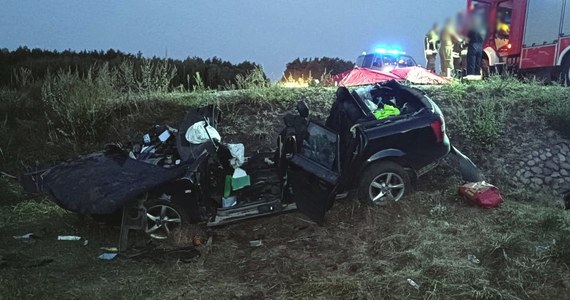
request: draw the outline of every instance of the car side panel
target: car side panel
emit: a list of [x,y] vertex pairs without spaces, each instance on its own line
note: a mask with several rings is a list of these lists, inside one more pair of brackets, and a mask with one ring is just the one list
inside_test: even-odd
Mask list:
[[439,119],[438,115],[427,111],[426,113],[407,119],[402,120],[389,124],[380,125],[376,127],[365,130],[365,134],[367,139],[367,144],[360,158],[353,163],[353,171],[350,176],[354,179],[351,185],[353,188],[357,183],[359,178],[359,174],[369,165],[379,160],[386,159],[393,159],[397,161],[405,167],[411,169],[415,172],[437,161],[447,155],[450,150],[449,140],[446,135],[443,143],[438,143],[431,127],[431,123]]
[[385,158],[392,157],[397,157],[401,158],[406,156],[406,153],[399,149],[389,148],[391,149],[385,149],[378,152],[371,156],[367,159],[367,163],[371,163]]

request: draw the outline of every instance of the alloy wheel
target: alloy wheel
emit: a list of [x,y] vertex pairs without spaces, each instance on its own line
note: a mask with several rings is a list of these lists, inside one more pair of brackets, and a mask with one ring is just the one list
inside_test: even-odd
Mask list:
[[157,204],[147,209],[147,220],[148,218],[147,232],[151,237],[155,239],[162,240],[167,239],[171,234],[173,230],[180,227],[182,223],[182,218],[180,214],[177,210],[170,206],[163,204]]
[[387,201],[399,201],[403,196],[405,192],[405,185],[404,181],[401,176],[395,173],[390,172],[386,172],[379,175],[374,178],[371,183],[369,187],[369,196],[371,200],[374,204],[381,204]]

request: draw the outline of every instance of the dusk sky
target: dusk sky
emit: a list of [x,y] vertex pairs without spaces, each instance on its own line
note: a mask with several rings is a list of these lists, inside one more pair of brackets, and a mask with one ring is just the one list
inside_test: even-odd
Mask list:
[[113,48],[125,52],[136,53],[140,51],[146,56],[165,56],[182,59],[192,55],[206,58],[216,56],[235,63],[247,60],[262,64],[268,76],[277,80],[283,73],[286,63],[298,57],[338,57],[353,61],[361,52],[370,50],[380,45],[398,46],[424,64],[422,40],[427,30],[436,21],[440,23],[466,6],[466,0],[410,0],[388,1],[372,0],[352,1],[330,0],[193,0],[179,1],[123,0],[119,1],[97,0],[88,1],[74,0],[14,0],[0,0],[0,48],[14,49],[20,46],[48,49],[97,50]]

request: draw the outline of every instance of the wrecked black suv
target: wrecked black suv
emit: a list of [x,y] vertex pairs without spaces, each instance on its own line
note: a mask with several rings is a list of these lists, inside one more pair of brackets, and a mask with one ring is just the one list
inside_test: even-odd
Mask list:
[[[284,116],[285,127],[277,138],[277,149],[270,153],[257,153],[237,166],[246,176],[236,177],[235,156],[230,146],[223,143],[208,130],[203,130],[208,136],[207,141],[199,144],[188,142],[189,127],[199,125],[216,127],[220,118],[220,111],[212,106],[190,111],[177,129],[170,128],[148,140],[150,146],[129,148],[112,146],[105,151],[92,154],[43,170],[25,175],[22,182],[28,192],[42,192],[50,194],[58,205],[75,212],[94,215],[105,215],[123,211],[123,219],[131,217],[123,208],[135,202],[141,203],[146,232],[157,239],[166,238],[174,228],[186,223],[201,222],[214,226],[260,216],[280,213],[297,209],[320,224],[335,200],[355,189],[360,200],[370,204],[380,204],[401,199],[411,188],[411,182],[437,165],[438,161],[450,152],[450,143],[445,131],[444,118],[438,106],[419,90],[401,85],[395,82],[387,83],[351,92],[345,87],[338,88],[335,102],[324,125],[310,120],[309,108],[302,100],[297,106],[297,113]],[[382,105],[398,108],[399,115],[378,118],[373,110]]]

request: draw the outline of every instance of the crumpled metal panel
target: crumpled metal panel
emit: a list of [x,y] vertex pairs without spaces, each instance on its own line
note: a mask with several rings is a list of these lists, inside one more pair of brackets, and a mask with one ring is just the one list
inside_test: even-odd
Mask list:
[[111,153],[97,152],[78,159],[60,164],[44,171],[25,175],[23,179],[26,192],[43,192],[52,196],[57,204],[67,210],[78,213],[89,214],[111,214],[124,206],[128,201],[140,196],[144,193],[165,183],[184,175],[186,169],[183,165],[172,169],[168,169],[132,159],[123,153]]

